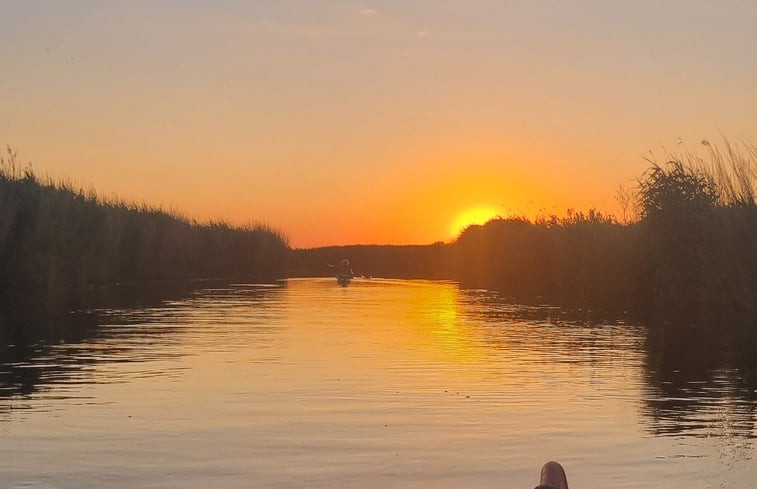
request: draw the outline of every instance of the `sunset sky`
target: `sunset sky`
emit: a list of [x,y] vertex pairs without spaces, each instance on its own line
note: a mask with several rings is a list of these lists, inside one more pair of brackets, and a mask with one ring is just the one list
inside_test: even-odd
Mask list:
[[9,145],[39,172],[96,188],[101,194],[155,203],[199,219],[223,218],[237,224],[264,221],[288,235],[294,247],[355,243],[420,244],[451,240],[462,225],[491,215],[563,213],[568,207],[616,212],[615,191],[620,184],[630,186],[644,169],[649,151],[696,149],[702,138],[757,142],[757,3],[753,1],[497,1],[481,0],[303,1],[179,0],[112,2],[75,0],[3,0],[0,4],[0,144]]

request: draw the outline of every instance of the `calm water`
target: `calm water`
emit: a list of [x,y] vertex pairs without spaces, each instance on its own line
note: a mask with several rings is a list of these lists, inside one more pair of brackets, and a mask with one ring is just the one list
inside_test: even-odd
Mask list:
[[566,321],[556,309],[517,307],[485,291],[461,291],[455,284],[418,281],[356,281],[344,289],[332,279],[291,280],[274,287],[242,285],[206,290],[153,307],[104,310],[27,320],[44,323],[45,334],[7,335],[0,349],[0,487],[187,487],[250,488],[318,487],[533,488],[540,465],[550,458],[564,463],[573,488],[624,487],[749,487],[757,477],[755,454],[755,391],[726,357],[701,358],[711,348],[697,349],[680,340],[680,350],[659,349],[643,327],[618,323],[588,326]]

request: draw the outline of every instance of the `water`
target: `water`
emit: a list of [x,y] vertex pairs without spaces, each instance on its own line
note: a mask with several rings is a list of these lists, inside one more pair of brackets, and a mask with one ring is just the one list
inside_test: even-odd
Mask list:
[[572,487],[747,487],[757,476],[755,457],[755,392],[739,365],[725,357],[710,358],[670,352],[643,327],[615,322],[589,326],[567,320],[558,309],[515,306],[487,291],[463,291],[450,282],[356,280],[347,288],[338,287],[333,279],[290,280],[274,287],[245,284],[203,290],[182,298],[149,306],[87,311],[67,316],[38,317],[6,334],[0,352],[0,479],[1,487],[283,488],[288,487],[406,487],[443,488],[534,487],[540,465],[551,458],[564,463]]

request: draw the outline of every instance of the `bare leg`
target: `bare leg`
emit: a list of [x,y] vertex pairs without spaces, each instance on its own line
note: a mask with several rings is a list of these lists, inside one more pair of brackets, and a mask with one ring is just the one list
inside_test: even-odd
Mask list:
[[567,477],[563,468],[558,462],[550,461],[543,465],[541,472],[541,483],[539,484],[552,487],[556,489],[568,489]]

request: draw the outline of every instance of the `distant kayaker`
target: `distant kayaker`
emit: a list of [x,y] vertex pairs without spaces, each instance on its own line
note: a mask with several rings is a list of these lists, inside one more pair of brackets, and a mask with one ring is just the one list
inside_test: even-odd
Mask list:
[[342,259],[337,269],[337,275],[342,277],[346,277],[353,278],[353,272],[350,266],[350,261],[347,259]]

